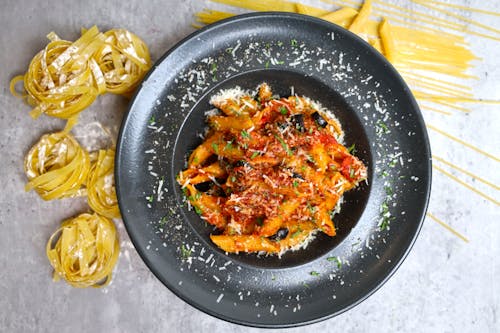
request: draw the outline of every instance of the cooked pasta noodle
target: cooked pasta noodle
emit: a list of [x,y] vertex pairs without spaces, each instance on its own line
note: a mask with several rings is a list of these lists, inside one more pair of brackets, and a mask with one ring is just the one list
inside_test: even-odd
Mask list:
[[287,250],[304,247],[318,230],[333,237],[336,233],[332,219],[333,213],[344,192],[350,190],[367,177],[366,167],[340,143],[343,133],[340,125],[335,118],[330,118],[318,104],[305,97],[293,96],[274,100],[270,87],[264,83],[259,87],[258,98],[254,99],[250,94],[237,94],[233,96],[228,91],[212,97],[211,103],[220,110],[220,114],[208,116],[210,130],[206,139],[190,155],[187,168],[178,174],[178,182],[183,188],[189,202],[204,220],[216,227],[219,232],[210,236],[213,242],[227,252],[251,252],[282,253]]
[[112,148],[107,150],[100,150],[98,154],[97,160],[92,166],[88,176],[87,188],[88,202],[90,207],[99,214],[109,218],[116,218],[120,216],[114,184],[114,162],[115,152]]
[[117,233],[113,222],[109,219],[96,214],[90,214],[84,213],[74,218],[64,221],[59,229],[53,233],[48,242],[46,248],[46,254],[54,270],[53,278],[56,281],[62,278],[68,283],[74,287],[81,288],[90,287],[101,287],[108,284],[111,280],[112,276],[112,271],[117,261],[119,254],[119,242]]
[[79,144],[72,135],[65,132],[59,132],[43,135],[40,139],[31,149],[25,157],[24,165],[25,171],[29,181],[24,188],[28,191],[33,189],[45,200],[49,200],[80,195],[85,194],[85,190],[81,188],[86,182],[90,167],[90,162],[89,155]]

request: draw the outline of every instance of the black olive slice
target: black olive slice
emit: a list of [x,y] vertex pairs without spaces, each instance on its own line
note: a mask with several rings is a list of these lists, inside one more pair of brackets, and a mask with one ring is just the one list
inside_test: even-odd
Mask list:
[[305,128],[303,115],[301,114],[296,114],[291,116],[291,121],[295,128],[296,129],[301,132],[305,132]]
[[318,112],[315,112],[311,115],[313,119],[317,124],[317,125],[324,128],[325,127],[329,124],[328,123]]
[[268,238],[274,241],[279,241],[287,237],[289,230],[286,228],[281,228],[273,235]]
[[212,186],[213,182],[211,181],[206,181],[194,185],[195,189],[201,192],[205,192],[209,191]]

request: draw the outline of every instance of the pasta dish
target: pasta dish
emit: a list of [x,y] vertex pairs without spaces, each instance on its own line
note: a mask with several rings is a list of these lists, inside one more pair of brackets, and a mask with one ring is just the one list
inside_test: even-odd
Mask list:
[[207,113],[209,128],[204,140],[189,156],[187,168],[178,174],[177,179],[186,196],[188,204],[207,222],[217,229],[209,238],[220,248],[228,253],[253,252],[282,254],[286,251],[304,248],[318,231],[334,237],[336,232],[332,217],[339,209],[343,193],[355,187],[367,177],[367,170],[364,164],[343,145],[343,131],[338,121],[318,104],[303,96],[292,95],[286,98],[275,97],[267,84],[262,83],[254,96],[238,87],[220,93],[212,97],[210,103],[218,108]]

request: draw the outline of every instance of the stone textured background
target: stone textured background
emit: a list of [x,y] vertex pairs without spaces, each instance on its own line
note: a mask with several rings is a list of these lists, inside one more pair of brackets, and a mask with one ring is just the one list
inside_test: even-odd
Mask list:
[[[52,283],[51,268],[45,256],[45,243],[60,221],[86,210],[85,200],[76,199],[45,202],[32,192],[24,193],[23,157],[41,134],[63,128],[63,121],[42,117],[34,122],[28,115],[29,107],[9,94],[8,83],[12,77],[25,71],[31,59],[46,43],[45,34],[54,30],[64,39],[76,39],[82,26],[96,25],[103,30],[114,27],[127,28],[142,37],[150,47],[153,59],[157,59],[178,41],[192,32],[193,13],[204,8],[225,8],[207,1],[183,1],[165,0],[143,1],[47,1],[5,0],[0,3],[0,87],[0,183],[3,189],[0,193],[0,331],[7,332],[51,331],[56,332],[98,331],[115,332],[255,332],[259,330],[227,323],[209,316],[189,306],[174,295],[152,275],[135,252],[121,223],[117,223],[120,232],[122,251],[112,284],[104,289],[75,289],[62,282]],[[376,293],[357,307],[335,318],[308,327],[279,331],[352,332],[499,332],[500,219],[499,208],[435,171],[430,211],[464,233],[471,240],[468,245],[428,218],[411,253],[396,274]],[[498,106],[472,105],[473,112],[468,115],[459,112],[446,116],[424,112],[426,120],[496,155],[500,155],[499,114]],[[473,83],[477,97],[500,100],[499,43],[488,40],[469,38],[475,53],[483,59],[472,72],[481,78]],[[77,137],[88,146],[98,147],[99,142],[89,142],[88,133],[102,134],[95,122],[99,122],[117,132],[127,101],[118,96],[102,96],[82,115],[80,124],[75,130]],[[433,152],[499,183],[498,164],[430,131]],[[499,2],[453,0],[454,3],[469,4],[500,12]],[[473,18],[494,25],[496,18],[473,14]],[[326,7],[320,1],[301,1]],[[489,193],[498,198],[498,192],[490,189]],[[409,1],[398,2],[410,6]]]

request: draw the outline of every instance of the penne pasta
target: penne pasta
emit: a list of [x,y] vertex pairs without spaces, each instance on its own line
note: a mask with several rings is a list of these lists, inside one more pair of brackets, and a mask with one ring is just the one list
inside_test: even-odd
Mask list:
[[339,142],[343,135],[340,123],[318,104],[305,97],[293,96],[278,99],[274,98],[271,88],[265,83],[258,87],[257,92],[244,94],[239,88],[223,91],[211,98],[212,104],[220,109],[220,114],[207,118],[210,128],[206,139],[190,155],[187,168],[179,173],[177,180],[184,190],[188,201],[201,218],[218,229],[218,233],[211,236],[212,242],[227,253],[258,252],[280,255],[286,251],[304,248],[318,231],[334,237],[337,231],[331,217],[343,193],[359,184],[368,175],[364,164]]

